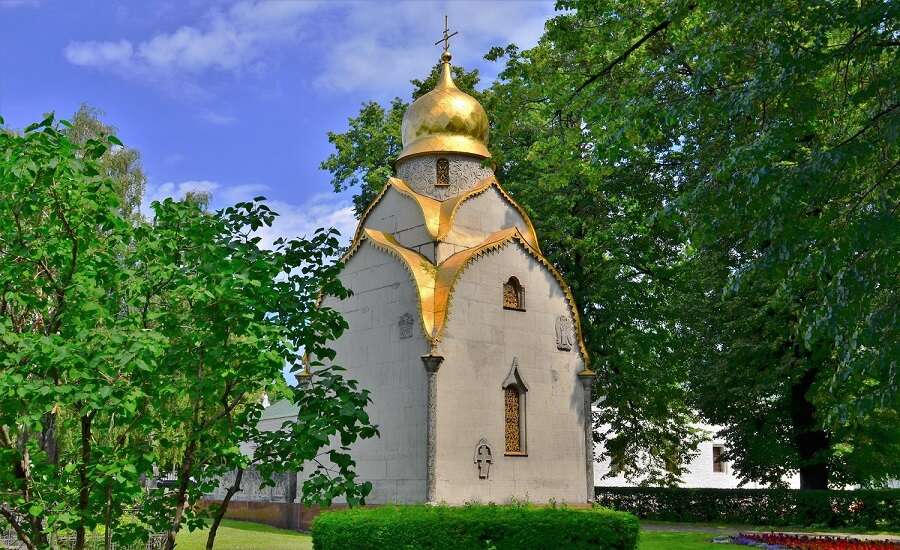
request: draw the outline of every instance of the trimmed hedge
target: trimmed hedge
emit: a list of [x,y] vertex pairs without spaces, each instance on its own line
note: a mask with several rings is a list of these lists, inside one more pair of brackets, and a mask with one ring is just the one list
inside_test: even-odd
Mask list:
[[837,491],[798,490],[786,489],[704,489],[668,488],[596,487],[596,503],[606,507],[632,513],[643,519],[684,522],[714,522],[776,526],[789,526],[850,528],[870,530],[900,530],[900,489]]
[[636,547],[639,528],[638,521],[633,515],[599,508],[589,509],[547,508],[527,506],[468,505],[461,507],[413,505],[363,508],[322,513],[312,524],[313,549],[317,550],[416,549],[524,549],[576,549],[631,550]]

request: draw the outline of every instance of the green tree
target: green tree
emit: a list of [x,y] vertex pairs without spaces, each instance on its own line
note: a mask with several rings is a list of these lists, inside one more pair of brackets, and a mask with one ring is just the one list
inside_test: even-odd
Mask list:
[[[101,427],[127,426],[135,420],[137,403],[143,391],[133,381],[144,379],[144,367],[154,362],[163,343],[157,333],[142,331],[140,317],[123,311],[132,290],[131,266],[123,265],[133,242],[133,229],[117,211],[117,193],[98,161],[110,145],[119,144],[115,137],[89,138],[79,145],[72,142],[49,118],[27,127],[23,134],[0,134],[0,404],[0,487],[0,511],[29,548],[46,547],[49,534],[73,528],[78,549],[85,545],[85,533],[103,521],[105,507],[98,487],[117,487],[117,505],[135,488],[124,480],[144,462],[132,439],[106,439],[96,447],[94,437]],[[121,461],[121,453],[131,455],[131,460]]]
[[[119,204],[125,217],[131,219],[140,216],[140,207],[146,186],[146,177],[141,166],[140,153],[135,149],[113,143],[98,160],[102,173],[114,182],[115,189],[119,195]],[[83,144],[88,140],[116,134],[116,129],[102,121],[103,111],[86,104],[82,104],[70,120],[71,125],[63,131],[75,144]]]
[[[299,370],[304,352],[333,359],[325,343],[336,338],[347,325],[337,312],[317,306],[320,294],[347,295],[337,278],[340,266],[332,261],[339,244],[333,231],[320,231],[309,239],[277,240],[273,249],[262,249],[253,231],[271,224],[277,215],[258,199],[209,214],[194,201],[156,203],[153,223],[123,216],[116,182],[106,174],[100,160],[110,145],[122,146],[112,135],[75,143],[51,116],[19,133],[0,133],[0,514],[28,548],[45,548],[58,534],[74,532],[76,549],[85,548],[88,534],[103,526],[109,544],[146,537],[149,530],[169,531],[169,548],[185,522],[192,528],[205,520],[192,507],[226,469],[243,466],[258,457],[243,457],[239,449],[241,441],[258,441],[267,463],[260,468],[265,482],[284,469],[314,468],[303,498],[325,502],[343,493],[350,503],[361,502],[371,487],[356,481],[352,461],[342,448],[359,438],[377,435],[364,411],[369,396],[335,368],[324,370],[301,388],[286,389],[280,376],[286,363]],[[278,392],[302,408],[300,421],[269,435],[256,432],[263,391]],[[177,489],[144,491],[140,478],[152,475],[154,465],[177,471]],[[334,472],[315,468],[323,452],[336,467]],[[137,506],[137,521],[125,514]]]
[[[689,427],[696,418],[723,425],[736,471],[745,481],[776,482],[784,473],[799,472],[802,487],[821,488],[831,483],[874,483],[898,472],[898,301],[898,104],[898,8],[891,2],[698,2],[694,0],[572,0],[557,3],[563,12],[549,22],[538,46],[524,52],[512,47],[492,49],[488,59],[506,59],[505,70],[481,98],[491,117],[491,148],[499,179],[534,218],[546,255],[566,274],[580,304],[586,339],[598,372],[599,424],[611,427],[602,438],[605,451],[628,475],[651,483],[674,483],[701,436]],[[381,148],[360,174],[389,169],[388,150]],[[346,134],[343,149],[368,150],[360,135]],[[337,155],[335,163],[352,162],[353,157]]]
[[[609,253],[649,259],[639,281],[673,271],[658,291],[667,298],[651,311],[660,315],[661,326],[631,315],[648,337],[636,335],[639,348],[664,358],[662,351],[673,345],[682,360],[647,377],[654,395],[661,381],[688,390],[686,403],[708,421],[723,424],[738,474],[746,480],[773,481],[782,473],[799,471],[802,487],[823,488],[830,482],[872,482],[897,472],[897,380],[892,374],[897,361],[897,184],[897,8],[886,2],[835,3],[814,7],[805,2],[572,2],[559,3],[571,11],[552,20],[539,46],[527,52],[507,50],[510,60],[497,88],[520,86],[493,106],[510,109],[509,116],[494,114],[500,125],[516,128],[516,111],[534,112],[545,129],[520,156],[539,173],[593,170],[576,176],[599,186],[592,202],[602,202],[623,174],[633,171],[634,179],[622,189],[618,213],[633,209],[635,225],[607,244]],[[660,255],[634,256],[635,244],[645,240]],[[666,326],[676,338],[653,342]],[[621,377],[613,358],[605,365]],[[624,353],[614,337],[612,352]],[[499,147],[507,157],[519,150]]]
[[[181,525],[198,526],[206,519],[193,505],[217,484],[222,473],[256,462],[267,483],[275,473],[318,466],[312,479],[303,487],[306,501],[329,500],[342,493],[351,505],[363,501],[371,486],[356,483],[351,457],[339,448],[328,449],[327,441],[336,437],[342,447],[376,434],[363,410],[369,394],[342,378],[336,370],[318,371],[312,383],[283,393],[302,409],[300,421],[275,432],[261,433],[255,428],[263,408],[258,399],[262,389],[276,395],[286,361],[298,373],[306,354],[332,359],[334,355],[325,342],[336,339],[348,325],[336,311],[316,305],[320,294],[347,296],[337,277],[341,266],[332,261],[339,249],[335,231],[320,231],[310,239],[277,240],[271,250],[260,248],[256,229],[272,224],[276,216],[259,198],[224,209],[215,215],[205,215],[192,201],[155,203],[154,238],[136,251],[143,262],[161,268],[145,277],[145,289],[159,289],[163,294],[151,326],[166,337],[167,347],[157,366],[166,380],[166,396],[155,403],[146,403],[164,436],[153,443],[163,452],[177,451],[166,466],[176,472],[175,490],[154,492],[150,497],[151,524],[169,527],[168,548],[172,548]],[[315,461],[323,447],[340,472],[332,476]],[[242,457],[239,446],[244,442],[257,443],[256,456]]]

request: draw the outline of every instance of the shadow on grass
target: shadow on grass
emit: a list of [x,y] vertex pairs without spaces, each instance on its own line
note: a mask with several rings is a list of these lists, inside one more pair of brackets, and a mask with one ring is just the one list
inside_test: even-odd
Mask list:
[[301,532],[285,529],[281,529],[264,524],[247,521],[227,519],[224,519],[220,528],[225,527],[236,530],[260,533],[267,533],[291,536],[298,536],[303,537],[309,535]]

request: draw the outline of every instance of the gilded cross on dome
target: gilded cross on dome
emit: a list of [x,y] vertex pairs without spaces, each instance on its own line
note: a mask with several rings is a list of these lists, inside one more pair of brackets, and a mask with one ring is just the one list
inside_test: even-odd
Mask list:
[[445,15],[445,21],[443,33],[443,38],[434,43],[439,46],[443,41],[443,51],[442,58],[449,54],[449,39],[454,36],[459,34],[457,30],[452,33],[449,32],[448,21],[448,17],[449,16]]

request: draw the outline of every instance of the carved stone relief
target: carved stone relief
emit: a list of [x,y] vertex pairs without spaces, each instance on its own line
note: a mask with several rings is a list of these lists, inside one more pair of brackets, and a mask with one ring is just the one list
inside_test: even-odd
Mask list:
[[489,443],[483,438],[481,438],[476,446],[474,457],[474,462],[477,467],[479,479],[489,479],[490,466],[493,462],[493,453]]
[[575,339],[574,326],[571,319],[568,316],[562,315],[557,317],[556,322],[556,335],[557,349],[564,351],[570,351],[575,345]]
[[476,186],[481,180],[493,174],[492,169],[482,166],[482,160],[464,155],[450,154],[441,156],[449,161],[447,185],[439,185],[437,170],[437,157],[433,155],[424,155],[401,160],[397,165],[397,177],[403,180],[415,191],[439,200],[444,200]]
[[404,339],[411,338],[413,333],[413,329],[414,319],[412,315],[407,312],[401,316],[398,322],[399,331],[399,335],[400,339]]

